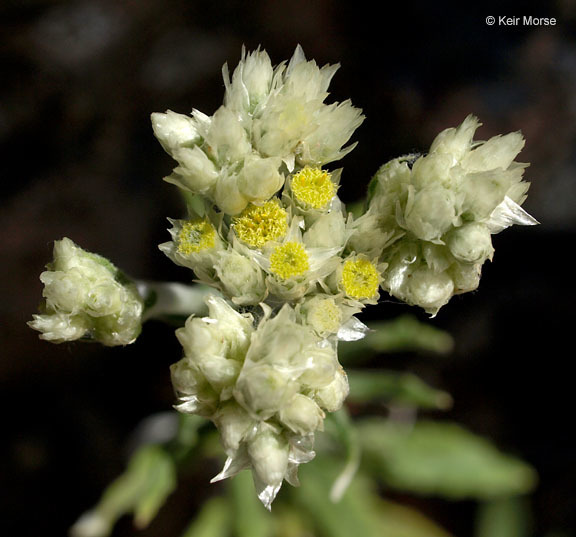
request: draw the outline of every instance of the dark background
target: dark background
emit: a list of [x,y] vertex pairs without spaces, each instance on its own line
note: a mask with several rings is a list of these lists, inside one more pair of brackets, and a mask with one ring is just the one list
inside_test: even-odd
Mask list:
[[[521,129],[528,140],[519,160],[533,163],[526,173],[533,186],[525,208],[543,223],[537,228],[513,228],[495,237],[495,262],[486,266],[480,291],[456,298],[430,323],[450,331],[457,343],[454,354],[441,358],[411,354],[382,363],[414,371],[455,397],[455,406],[447,415],[532,463],[540,474],[540,486],[531,501],[535,536],[564,537],[576,534],[576,446],[573,439],[573,345],[574,265],[572,259],[576,226],[576,2],[410,2],[386,3],[311,1],[198,2],[183,0],[25,0],[0,2],[0,152],[1,202],[0,399],[2,438],[0,445],[0,535],[10,537],[62,536],[77,516],[96,501],[104,486],[124,468],[132,431],[149,414],[168,410],[173,401],[167,368],[181,353],[171,328],[150,322],[137,344],[122,350],[81,344],[53,345],[42,341],[26,326],[42,294],[38,276],[51,256],[52,241],[67,235],[83,247],[108,257],[136,278],[186,281],[187,271],[171,264],[155,246],[167,239],[165,216],[180,217],[182,207],[175,188],[161,181],[174,165],[151,134],[149,113],[171,109],[185,114],[195,107],[211,115],[222,101],[223,87],[219,70],[224,62],[235,67],[243,44],[250,50],[262,44],[276,63],[289,58],[298,42],[320,64],[341,62],[331,87],[333,100],[351,99],[368,117],[353,137],[360,145],[345,160],[341,195],[346,202],[359,199],[370,177],[384,161],[408,152],[425,150],[439,130],[459,124],[469,112],[483,121],[478,138]],[[209,475],[201,481],[184,483],[152,527],[139,535],[179,535],[198,496],[207,494]],[[435,501],[421,503],[429,514],[459,537],[472,536],[473,506]],[[557,17],[553,27],[486,26],[486,15]],[[411,309],[387,300],[367,313],[370,318],[392,318]],[[125,519],[114,536],[137,535]]]

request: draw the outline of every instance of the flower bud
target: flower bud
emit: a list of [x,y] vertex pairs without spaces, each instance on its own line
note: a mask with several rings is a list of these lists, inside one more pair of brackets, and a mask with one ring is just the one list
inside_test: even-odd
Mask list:
[[227,453],[231,453],[239,449],[241,444],[252,430],[257,423],[241,406],[234,402],[228,402],[217,411],[213,419],[219,431],[222,443]]
[[419,239],[428,241],[437,240],[452,226],[457,216],[456,207],[456,201],[452,192],[441,187],[436,186],[423,189],[416,193],[412,204],[407,206],[406,210],[405,219],[406,227]]
[[439,309],[449,301],[453,294],[454,288],[454,284],[451,278],[445,273],[437,273],[423,266],[414,271],[407,280],[406,291],[406,301],[410,304],[414,304],[421,307],[431,314],[436,314]]
[[168,182],[174,183],[191,191],[191,192],[204,194],[210,191],[215,185],[219,175],[217,168],[201,148],[195,146],[191,148],[187,147],[179,148],[173,151],[173,156],[178,162],[180,166],[176,168],[177,177],[172,176],[165,179]]
[[286,473],[288,465],[289,445],[282,435],[276,433],[272,427],[262,423],[257,432],[253,435],[253,439],[248,444],[248,453],[250,457],[253,468],[258,478],[265,484],[274,488],[280,486]]
[[237,177],[234,175],[221,175],[216,183],[215,189],[213,195],[214,203],[225,213],[231,215],[238,215],[248,204],[248,200],[240,191],[238,187]]
[[327,385],[319,389],[315,392],[314,399],[320,407],[329,412],[334,412],[340,409],[349,392],[349,386],[346,374],[340,366],[336,372],[332,381]]
[[174,150],[178,148],[196,143],[199,137],[196,128],[194,119],[190,117],[180,114],[168,110],[166,113],[153,113],[151,116],[153,130],[156,137],[167,152],[173,154]]
[[236,305],[255,305],[262,301],[266,293],[263,272],[255,262],[234,250],[227,250],[219,253],[218,260],[214,267],[224,291]]
[[238,189],[241,195],[250,201],[266,201],[276,193],[284,184],[284,176],[278,172],[281,162],[281,158],[261,158],[255,155],[250,155],[245,159],[243,168],[238,175]]
[[140,332],[142,320],[143,302],[134,285],[113,265],[103,257],[84,251],[67,238],[55,242],[53,262],[47,266],[48,270],[42,273],[40,277],[45,286],[43,293],[44,299],[43,314],[35,316],[29,325],[43,334],[39,337],[58,343],[87,337],[95,339],[105,345],[125,345],[134,341]]
[[268,419],[286,405],[291,398],[298,390],[299,386],[285,373],[278,368],[267,364],[257,364],[244,368],[236,384],[235,398],[254,415],[258,415],[262,419]]
[[490,232],[486,226],[480,223],[469,223],[454,230],[447,235],[446,239],[446,243],[452,254],[458,260],[468,263],[483,263],[486,259],[491,258],[494,250],[492,246],[491,236]]
[[279,410],[279,417],[282,422],[295,433],[305,435],[313,432],[322,428],[323,422],[325,415],[317,404],[310,398],[302,394],[295,394],[285,407]]

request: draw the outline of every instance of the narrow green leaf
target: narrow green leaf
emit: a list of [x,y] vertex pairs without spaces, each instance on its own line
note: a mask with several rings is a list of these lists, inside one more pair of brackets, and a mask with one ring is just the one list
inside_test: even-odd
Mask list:
[[389,321],[371,323],[368,325],[371,330],[365,338],[357,341],[341,343],[339,347],[339,355],[342,363],[358,363],[365,362],[374,356],[381,353],[412,351],[424,351],[445,354],[450,352],[453,348],[454,343],[452,338],[449,334],[430,325],[419,321],[411,315],[405,315]]
[[135,521],[138,527],[145,527],[154,517],[176,485],[176,474],[172,458],[159,445],[147,445],[138,450],[132,457],[126,470],[107,488],[99,502],[93,509],[84,514],[72,528],[70,533],[74,537],[107,537],[111,532],[114,525],[121,516],[131,513],[135,513]]
[[347,537],[358,535],[364,537],[383,537],[379,533],[374,520],[374,514],[370,507],[370,500],[375,493],[366,482],[357,478],[352,483],[342,498],[338,503],[331,502],[329,498],[331,487],[337,475],[340,464],[338,460],[323,456],[300,468],[302,486],[292,491],[294,499],[300,510],[306,514],[322,537]]
[[345,464],[333,483],[330,493],[330,500],[334,502],[339,502],[342,498],[356,474],[360,465],[361,457],[361,451],[357,433],[345,407],[337,412],[330,414],[330,421],[334,429],[339,440],[345,448]]
[[147,465],[144,483],[139,497],[136,501],[134,512],[135,525],[139,528],[143,528],[147,526],[155,516],[166,500],[176,487],[177,482],[177,478],[174,461],[163,449],[159,448],[149,452],[149,458]]
[[377,400],[408,406],[430,409],[446,409],[451,407],[452,397],[446,392],[432,388],[414,374],[389,371],[369,371],[365,370],[361,371],[347,370],[350,387],[350,393],[349,397],[350,401],[365,402]]
[[383,420],[370,419],[357,424],[363,450],[363,458],[369,470],[376,473],[388,485],[398,489],[429,495],[437,495],[453,499],[473,498],[488,499],[526,493],[532,491],[537,479],[535,471],[523,461],[502,453],[486,439],[476,435],[454,423],[425,421],[419,421],[412,427],[405,427]]
[[331,483],[338,469],[338,459],[321,455],[315,462],[304,467],[301,487],[293,493],[295,504],[300,507],[300,512],[306,514],[320,536],[325,537],[348,537],[357,535],[364,537],[451,537],[447,532],[425,516],[410,508],[382,500],[378,495],[375,481],[364,474],[357,474],[339,503],[331,502],[328,498]]
[[202,506],[198,515],[185,530],[181,537],[227,537],[232,535],[231,520],[231,507],[227,499],[222,497],[213,497],[206,501]]

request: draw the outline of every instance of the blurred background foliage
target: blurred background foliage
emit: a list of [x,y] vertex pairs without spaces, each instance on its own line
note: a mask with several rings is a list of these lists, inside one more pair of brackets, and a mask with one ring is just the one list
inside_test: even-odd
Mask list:
[[[178,217],[183,207],[174,190],[160,180],[173,166],[153,137],[148,118],[152,111],[199,109],[212,114],[222,99],[221,64],[236,65],[243,43],[250,49],[262,44],[276,63],[290,56],[297,42],[319,63],[342,63],[331,87],[334,100],[351,99],[368,117],[355,136],[360,145],[345,159],[341,193],[344,201],[358,202],[371,175],[388,159],[427,147],[436,133],[475,112],[485,124],[478,133],[483,138],[521,128],[528,141],[520,159],[532,163],[526,176],[533,184],[525,208],[543,224],[536,229],[512,229],[495,237],[495,263],[485,267],[480,291],[456,298],[433,319],[388,299],[367,310],[362,320],[384,323],[356,353],[341,346],[356,394],[348,409],[359,435],[363,463],[349,493],[335,506],[326,500],[339,468],[328,457],[350,464],[345,434],[327,431],[326,456],[302,468],[303,486],[297,494],[285,487],[275,523],[291,537],[314,524],[318,535],[337,534],[344,507],[364,512],[373,533],[382,524],[396,524],[394,536],[449,535],[460,537],[566,537],[576,533],[576,445],[570,434],[573,402],[570,363],[574,292],[570,255],[576,231],[576,4],[574,0],[540,1],[399,3],[394,5],[339,1],[49,0],[6,0],[0,3],[0,170],[1,181],[0,240],[2,244],[0,322],[3,358],[0,362],[0,394],[4,432],[0,450],[0,534],[12,537],[62,536],[81,513],[97,502],[104,488],[126,469],[130,455],[150,436],[149,425],[138,426],[146,417],[168,410],[173,402],[168,368],[182,353],[171,327],[151,321],[137,344],[125,349],[103,349],[95,345],[54,346],[40,341],[26,326],[41,296],[39,274],[50,257],[51,241],[66,235],[88,250],[102,253],[137,278],[185,281],[187,272],[167,261],[155,246],[166,239],[167,216]],[[206,444],[203,457],[176,456],[185,469],[169,500],[146,529],[137,532],[130,517],[120,518],[114,537],[180,536],[204,501],[210,502],[199,519],[204,524],[247,524],[260,515],[241,517],[250,507],[237,507],[247,483],[208,485],[221,463]],[[487,15],[557,17],[554,27],[489,27],[484,22]],[[158,496],[140,500],[137,516],[143,524],[161,501]],[[167,443],[176,434],[170,418],[157,432]],[[163,465],[164,493],[174,487],[170,463]],[[403,519],[422,524],[420,532],[401,525]],[[171,461],[161,449],[148,456]],[[374,438],[388,450],[373,451]],[[424,331],[414,330],[417,320],[428,325]],[[145,456],[135,468],[148,468]],[[442,467],[451,477],[439,478]]]

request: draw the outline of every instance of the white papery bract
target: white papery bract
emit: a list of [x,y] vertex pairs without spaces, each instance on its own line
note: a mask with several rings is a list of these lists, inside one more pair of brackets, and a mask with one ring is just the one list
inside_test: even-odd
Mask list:
[[40,279],[44,283],[42,313],[34,315],[34,320],[27,324],[41,333],[40,338],[59,343],[83,338],[96,340],[108,346],[125,345],[133,342],[140,333],[142,320],[143,302],[134,284],[105,258],[85,251],[76,245],[68,237],[54,243],[53,262],[47,266],[47,270],[41,274]]
[[494,137],[485,142],[474,142],[473,136],[480,123],[474,116],[468,116],[458,128],[447,129],[438,135],[426,156],[410,155],[389,162],[377,172],[370,186],[370,198],[367,212],[354,223],[355,233],[351,241],[356,248],[365,248],[373,255],[378,255],[388,266],[384,274],[383,287],[394,296],[410,304],[418,305],[433,315],[455,294],[474,290],[478,286],[482,263],[492,258],[493,250],[490,235],[512,224],[533,224],[538,223],[520,208],[530,184],[521,179],[527,165],[513,161],[524,145],[522,134],[516,133]]

